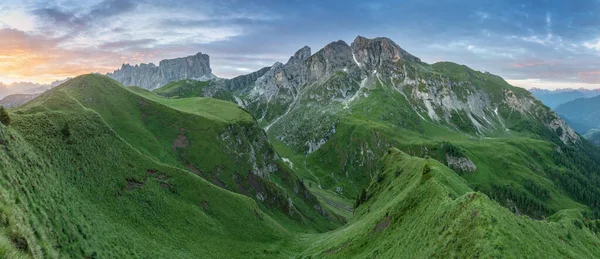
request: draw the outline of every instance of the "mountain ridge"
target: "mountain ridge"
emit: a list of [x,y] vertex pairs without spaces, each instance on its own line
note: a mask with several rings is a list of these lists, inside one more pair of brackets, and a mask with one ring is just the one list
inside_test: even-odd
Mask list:
[[[368,184],[379,163],[378,159],[388,147],[397,147],[412,155],[432,157],[459,172],[478,190],[492,197],[505,206],[516,208],[535,218],[543,218],[560,209],[577,207],[576,202],[592,203],[581,195],[573,199],[559,194],[549,203],[527,191],[522,179],[539,180],[535,172],[553,170],[569,170],[570,174],[583,174],[593,178],[592,167],[567,163],[557,157],[584,155],[586,163],[594,163],[597,151],[582,151],[592,149],[559,116],[532,96],[527,90],[512,86],[499,76],[481,72],[450,62],[424,63],[387,38],[368,39],[358,36],[351,45],[343,41],[335,41],[309,56],[308,48],[301,48],[285,64],[277,62],[253,82],[230,90],[236,98],[236,102],[252,113],[282,156],[289,161],[300,175],[314,184],[345,198],[352,198],[359,194],[361,186]],[[514,154],[532,154],[531,145],[544,151],[542,155],[532,159],[511,158],[510,175],[500,175],[507,169],[495,164],[494,160],[503,159],[499,153],[490,153],[481,147],[489,145],[497,147]],[[542,188],[557,189],[568,188],[569,193],[575,192],[574,187],[566,187],[564,178],[556,178]],[[518,202],[502,200],[508,188],[514,195],[528,197]],[[227,79],[215,81],[210,87],[223,89]],[[550,145],[562,151],[563,155],[554,154]],[[600,194],[600,190],[594,190],[594,197]],[[510,187],[517,182],[517,188]]]
[[29,82],[17,82],[9,84],[5,84],[0,81],[0,100],[10,95],[21,94],[39,94],[44,92],[65,82],[72,78],[69,77],[62,80],[56,80],[48,84],[41,84]]
[[595,96],[586,98],[584,97],[570,101],[560,105],[556,109],[557,112],[577,128],[579,133],[583,135],[587,135],[591,136],[593,132],[600,128],[600,114],[598,111],[600,107],[598,104],[600,100],[600,96]]
[[558,89],[556,90],[538,89],[533,88],[528,90],[537,98],[552,109],[557,109],[561,105],[574,100],[581,98],[590,98],[595,96],[600,95],[600,89],[586,89],[582,88],[576,89],[572,88]]
[[185,79],[192,79],[207,80],[215,78],[210,67],[210,59],[208,55],[198,52],[197,54],[185,57],[170,59],[164,59],[160,61],[158,66],[152,63],[147,64],[143,63],[132,66],[128,64],[123,64],[120,69],[115,70],[111,73],[107,73],[106,75],[118,81],[124,85],[131,86],[136,86],[151,90],[158,88],[170,82]]

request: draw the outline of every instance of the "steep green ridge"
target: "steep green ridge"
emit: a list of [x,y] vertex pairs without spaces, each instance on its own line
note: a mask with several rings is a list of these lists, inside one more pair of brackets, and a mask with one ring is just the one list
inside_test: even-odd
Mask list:
[[[98,112],[108,124],[124,139],[142,152],[162,162],[188,170],[219,186],[254,198],[271,211],[279,211],[287,215],[283,219],[292,217],[296,221],[314,225],[321,230],[334,227],[335,215],[328,215],[318,202],[306,189],[303,184],[281,161],[273,150],[262,130],[247,112],[228,102],[207,98],[164,99],[139,88],[135,90],[138,94],[126,90],[113,80],[98,76],[88,76],[77,80],[73,80],[62,86],[72,96],[85,106]],[[82,85],[89,87],[78,87]]]
[[[298,255],[320,257],[449,257],[497,256],[592,257],[598,254],[599,240],[591,230],[598,230],[598,222],[585,220],[579,211],[560,211],[545,221],[534,221],[527,217],[517,216],[480,193],[472,192],[464,180],[444,165],[432,159],[423,159],[409,156],[396,149],[390,149],[383,160],[381,170],[373,180],[350,222],[343,228],[323,234],[302,234],[290,232],[267,215],[251,199],[218,188],[183,170],[159,163],[136,150],[116,134],[95,111],[85,108],[63,91],[55,93],[37,105],[41,108],[13,114],[15,123],[10,127],[0,126],[3,147],[0,151],[2,170],[0,210],[1,218],[0,252],[3,257],[156,257],[185,258],[195,255],[211,257],[271,257],[284,258]],[[69,136],[63,134],[64,123],[69,125]],[[55,109],[59,102],[64,109]]]
[[[261,255],[287,243],[293,231],[316,232],[338,227],[341,218],[327,211],[295,175],[279,159],[251,115],[233,104],[213,99],[198,98],[194,100],[183,99],[172,108],[164,104],[134,93],[105,76],[88,75],[75,78],[11,112],[12,122],[10,127],[1,126],[0,151],[2,178],[0,185],[0,216],[1,222],[0,256],[67,257],[167,257],[184,258],[193,255],[240,257],[254,254]],[[183,108],[191,102],[204,108]],[[243,194],[235,194],[214,185]]]
[[473,192],[462,178],[444,165],[432,159],[423,159],[410,156],[393,148],[387,151],[382,163],[381,170],[370,184],[363,201],[358,207],[352,219],[347,226],[326,234],[301,236],[301,239],[310,244],[303,256],[342,258],[425,258],[522,257],[555,258],[560,257],[583,258],[592,258],[600,254],[600,241],[592,230],[596,230],[599,222],[584,220],[581,213],[576,210],[561,211],[546,220],[538,221],[522,216],[517,216],[479,192]]
[[[287,242],[290,233],[264,213],[252,199],[219,188],[186,171],[159,162],[135,149],[108,126],[97,112],[82,106],[65,91],[57,90],[26,110],[20,110],[13,114],[13,124],[9,127],[0,126],[0,161],[1,167],[0,198],[0,258],[22,257],[49,258],[67,257],[76,258],[95,258],[152,257],[185,258],[194,255],[242,257],[253,254],[257,255]],[[69,125],[69,137],[61,132],[65,124]]]

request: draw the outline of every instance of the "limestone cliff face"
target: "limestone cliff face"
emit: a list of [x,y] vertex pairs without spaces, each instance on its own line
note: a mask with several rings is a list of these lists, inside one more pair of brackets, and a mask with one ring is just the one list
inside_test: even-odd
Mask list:
[[[429,65],[404,50],[388,38],[376,38],[370,39],[359,36],[349,45],[343,41],[334,41],[312,55],[309,47],[300,48],[285,64],[277,62],[269,69],[264,69],[247,78],[246,88],[240,80],[236,80],[235,88],[244,90],[243,104],[269,132],[289,146],[309,154],[318,149],[335,133],[336,124],[342,113],[352,111],[352,106],[362,99],[368,99],[373,89],[381,88],[391,96],[399,94],[408,104],[416,118],[438,124],[451,130],[482,137],[510,134],[511,125],[507,125],[507,119],[530,120],[534,123],[541,123],[549,130],[555,132],[564,144],[579,142],[577,135],[556,115],[537,104],[535,98],[518,89],[511,86],[500,77],[472,70],[465,66],[444,62]],[[253,81],[255,75],[260,75]]]
[[223,83],[226,90],[231,91],[236,91],[241,90],[242,93],[245,90],[251,88],[248,86],[253,86],[255,81],[269,71],[272,67],[266,67],[249,74],[245,75],[241,75],[224,81]]
[[353,55],[354,60],[364,69],[368,71],[375,71],[377,70],[382,73],[393,71],[395,63],[400,60],[406,60],[412,62],[421,62],[421,60],[401,48],[391,40],[387,38],[380,38],[368,39],[361,36],[358,36],[351,45],[354,52]]
[[148,64],[143,64],[132,66],[128,64],[123,64],[121,68],[107,75],[124,85],[131,86],[136,86],[151,90],[158,88],[170,82],[185,79],[193,79],[208,80],[215,77],[212,73],[209,56],[205,54],[199,53],[198,54],[182,58],[170,59],[160,61],[158,66],[152,63]]

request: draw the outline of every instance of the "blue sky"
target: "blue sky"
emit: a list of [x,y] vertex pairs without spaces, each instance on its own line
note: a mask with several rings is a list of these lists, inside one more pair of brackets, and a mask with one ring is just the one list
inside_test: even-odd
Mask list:
[[383,36],[390,38],[407,51],[427,62],[450,61],[467,65],[475,69],[500,75],[513,84],[524,87],[557,88],[573,87],[600,88],[600,0],[562,1],[301,1],[157,1],[153,0],[125,1],[110,0],[100,1],[20,1],[7,0],[0,2],[0,82],[22,81],[46,82],[87,72],[107,72],[117,68],[123,63],[157,62],[162,59],[184,56],[202,52],[210,55],[213,72],[218,76],[227,77],[248,73],[278,61],[284,62],[298,49],[307,44],[315,52],[328,43],[340,39],[350,42],[358,35],[369,37]]

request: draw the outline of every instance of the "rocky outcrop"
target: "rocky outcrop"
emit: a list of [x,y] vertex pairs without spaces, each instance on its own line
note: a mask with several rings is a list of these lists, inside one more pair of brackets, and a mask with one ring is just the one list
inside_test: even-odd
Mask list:
[[238,76],[228,80],[225,80],[224,83],[225,89],[229,91],[238,91],[242,94],[249,91],[254,86],[254,82],[259,78],[269,71],[272,67],[265,67],[250,74]]
[[476,172],[477,168],[477,167],[469,158],[465,157],[454,157],[447,154],[446,157],[447,162],[447,166],[452,169],[461,172]]
[[128,64],[123,64],[121,68],[107,75],[124,85],[131,86],[136,86],[151,90],[158,88],[170,82],[186,79],[190,79],[207,80],[215,78],[210,67],[210,63],[209,56],[205,54],[199,53],[195,55],[182,58],[170,59],[160,61],[158,66],[152,63],[132,66]]
[[308,73],[306,76],[310,82],[320,81],[324,82],[337,71],[347,71],[353,67],[358,68],[352,58],[352,50],[346,42],[339,40],[340,41],[333,42],[329,44],[309,58],[306,65],[308,68]]
[[563,143],[568,144],[576,143],[581,140],[580,139],[579,135],[570,127],[567,125],[565,121],[556,114],[554,112],[554,118],[546,125],[549,127],[555,131],[555,132]]

